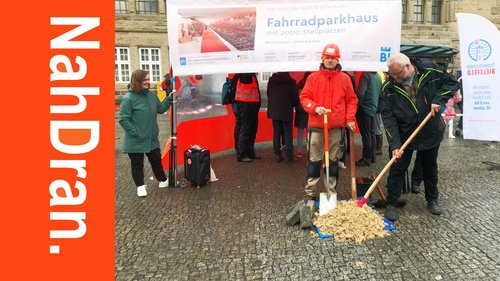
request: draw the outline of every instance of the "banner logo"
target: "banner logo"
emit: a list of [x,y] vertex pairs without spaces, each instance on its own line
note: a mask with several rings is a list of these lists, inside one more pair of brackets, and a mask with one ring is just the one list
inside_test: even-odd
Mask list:
[[480,39],[476,39],[469,44],[468,51],[469,57],[473,60],[478,62],[487,60],[490,56],[492,52],[492,49],[490,44],[486,40]]
[[380,47],[380,62],[386,62],[390,56],[391,51],[391,47]]

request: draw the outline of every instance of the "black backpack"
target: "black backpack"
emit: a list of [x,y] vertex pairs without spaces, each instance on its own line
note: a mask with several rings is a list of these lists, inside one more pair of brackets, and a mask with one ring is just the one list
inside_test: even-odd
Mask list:
[[232,82],[230,78],[226,77],[226,82],[223,84],[221,93],[222,99],[222,104],[225,105],[234,103],[235,93],[236,92],[232,90]]

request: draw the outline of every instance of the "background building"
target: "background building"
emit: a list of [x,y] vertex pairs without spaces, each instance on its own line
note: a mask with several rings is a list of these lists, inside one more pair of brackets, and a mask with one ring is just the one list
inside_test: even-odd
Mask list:
[[[164,74],[168,73],[169,69],[166,10],[166,0],[115,0],[115,83],[116,99],[120,100],[126,89],[130,79],[130,72],[138,68],[142,68],[151,72],[151,83],[161,82]],[[473,13],[487,18],[498,27],[500,26],[500,0],[402,0],[402,28],[401,49],[416,55],[430,57],[440,63],[447,65],[452,72],[460,69],[460,54],[455,55],[459,48],[459,41],[455,13]],[[265,82],[269,75],[262,73],[259,77]]]
[[164,74],[168,73],[169,69],[168,49],[166,15],[166,2],[163,0],[115,0],[115,91],[116,99],[120,99],[126,90],[130,79],[131,72],[136,69],[141,68],[150,72],[151,79],[151,83],[161,82]]

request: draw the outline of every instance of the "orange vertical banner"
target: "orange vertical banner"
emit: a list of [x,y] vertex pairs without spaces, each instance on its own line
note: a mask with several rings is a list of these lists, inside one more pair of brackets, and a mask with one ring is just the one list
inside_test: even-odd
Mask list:
[[[23,17],[16,13],[8,13],[1,18],[3,38],[9,38],[10,44],[1,44],[2,74],[10,94],[4,95],[2,114],[4,138],[2,142],[4,165],[2,176],[3,195],[0,204],[2,220],[2,229],[0,238],[4,241],[2,269],[0,276],[1,280],[114,280],[114,62],[114,2],[91,0],[70,3],[62,0],[31,2],[28,8],[22,9]],[[10,11],[20,10],[17,2],[7,2],[4,8]]]

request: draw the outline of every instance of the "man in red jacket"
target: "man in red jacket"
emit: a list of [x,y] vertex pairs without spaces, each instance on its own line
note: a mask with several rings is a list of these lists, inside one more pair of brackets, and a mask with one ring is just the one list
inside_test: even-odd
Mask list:
[[341,146],[342,128],[346,127],[351,130],[355,129],[356,112],[358,100],[354,91],[350,77],[341,71],[341,65],[339,64],[340,54],[338,46],[334,44],[327,44],[322,53],[320,69],[309,76],[300,95],[300,102],[304,109],[309,115],[308,125],[309,129],[308,146],[307,181],[304,200],[314,200],[317,186],[320,179],[321,168],[324,155],[324,137],[323,133],[324,121],[324,114],[328,114],[328,121],[329,133],[328,137],[329,143],[330,178],[329,187],[332,192],[335,192],[339,170],[338,160],[341,155]]

